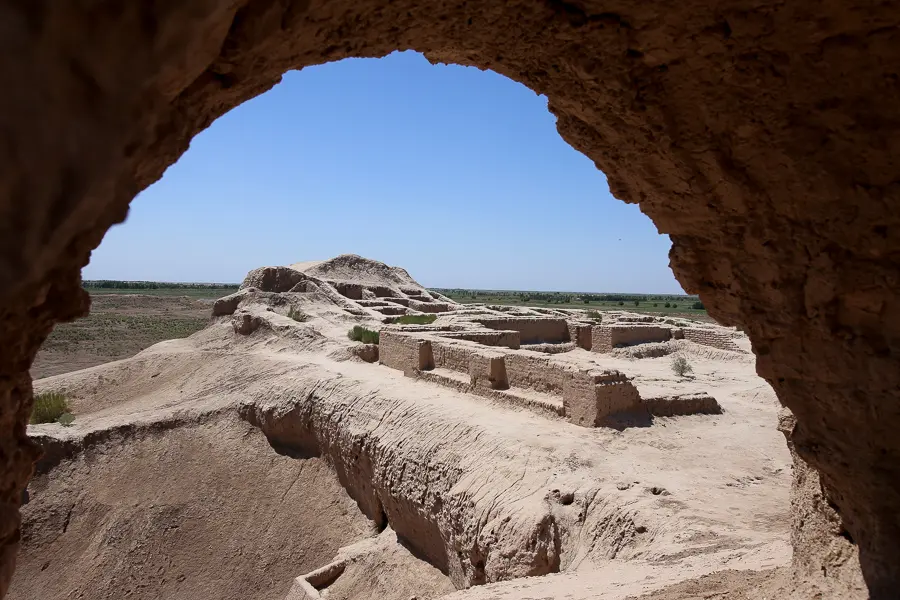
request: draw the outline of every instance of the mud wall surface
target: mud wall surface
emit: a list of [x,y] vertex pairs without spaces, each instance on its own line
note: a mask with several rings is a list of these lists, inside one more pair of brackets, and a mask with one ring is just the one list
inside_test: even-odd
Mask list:
[[433,368],[434,364],[431,342],[409,335],[385,331],[380,334],[379,345],[379,359],[380,363],[408,374],[427,368]]
[[724,350],[735,351],[742,351],[733,341],[730,336],[713,330],[697,328],[683,328],[683,337],[690,341]]
[[482,325],[491,329],[506,330],[514,330],[520,332],[520,340],[522,344],[535,343],[555,343],[569,341],[569,329],[565,319],[539,318],[521,318],[477,319]]
[[507,331],[500,330],[496,331],[460,331],[446,332],[440,333],[441,337],[466,340],[489,346],[502,346],[514,349],[518,349],[520,345],[520,335],[518,331]]
[[510,353],[505,356],[506,369],[510,385],[517,387],[528,388],[541,392],[562,395],[566,381],[570,378],[571,374],[560,365],[552,363],[550,359],[544,356],[521,353]]
[[601,325],[593,327],[592,334],[592,350],[603,353],[610,352],[613,348],[624,345],[667,341],[673,337],[671,328],[645,325],[617,325],[609,326]]
[[686,291],[697,294],[717,321],[744,327],[757,353],[759,370],[798,419],[793,438],[798,455],[821,472],[821,482],[859,552],[862,571],[873,598],[891,597],[900,584],[900,439],[900,369],[900,211],[897,105],[900,8],[893,3],[858,0],[837,3],[712,0],[683,2],[486,2],[465,4],[412,1],[195,0],[181,3],[1,3],[0,73],[14,91],[0,96],[0,276],[0,562],[0,594],[8,583],[18,537],[18,503],[37,451],[24,434],[32,398],[28,367],[53,323],[85,314],[89,301],[79,287],[79,271],[108,228],[126,217],[129,200],[159,177],[187,149],[192,137],[225,112],[274,86],[286,70],[357,56],[381,56],[398,49],[422,50],[429,59],[493,69],[547,96],[561,136],[605,172],[614,196],[636,203],[672,241],[671,266]]

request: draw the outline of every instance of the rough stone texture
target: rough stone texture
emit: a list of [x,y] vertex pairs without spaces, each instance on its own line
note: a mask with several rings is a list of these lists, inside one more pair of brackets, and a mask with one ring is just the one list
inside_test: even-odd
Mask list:
[[859,554],[857,546],[852,542],[822,484],[819,475],[797,454],[792,439],[797,424],[796,420],[788,409],[782,409],[779,419],[779,430],[785,435],[793,460],[793,484],[791,489],[793,565],[794,572],[800,576],[800,588],[797,597],[845,598],[849,600],[865,600],[868,596],[859,568]]
[[430,59],[494,69],[547,96],[562,136],[606,173],[613,194],[640,207],[672,241],[671,265],[686,290],[697,293],[715,318],[746,330],[758,355],[758,369],[798,419],[792,438],[797,454],[816,469],[850,537],[858,544],[862,569],[872,598],[889,598],[900,585],[900,401],[900,291],[900,211],[900,136],[897,26],[900,12],[894,3],[865,0],[839,2],[736,0],[638,3],[587,1],[444,3],[407,0],[195,0],[180,3],[90,2],[29,3],[0,2],[0,74],[9,85],[0,99],[0,329],[3,341],[0,357],[0,594],[4,593],[18,534],[16,507],[36,453],[23,434],[32,399],[27,367],[54,322],[85,314],[88,302],[78,286],[79,271],[110,225],[124,220],[129,202],[184,152],[193,136],[230,108],[271,88],[286,70],[356,56],[382,56],[396,49],[422,50]]

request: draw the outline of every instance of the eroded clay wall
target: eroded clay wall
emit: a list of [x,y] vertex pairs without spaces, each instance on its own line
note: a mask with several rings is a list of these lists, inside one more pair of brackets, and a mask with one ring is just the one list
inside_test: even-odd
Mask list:
[[631,345],[636,344],[667,341],[672,338],[672,332],[670,328],[635,324],[637,325],[601,325],[593,327],[592,336],[592,351],[605,353],[620,345]]
[[411,335],[387,331],[381,331],[379,345],[379,362],[392,368],[400,370],[408,375],[417,371],[434,367],[434,362],[431,342]]
[[490,330],[488,331],[461,331],[445,332],[441,334],[442,337],[472,341],[487,346],[498,346],[507,347],[513,349],[518,349],[520,345],[520,335],[518,331],[510,330]]
[[520,334],[520,340],[521,344],[536,343],[554,343],[570,341],[568,324],[565,319],[537,318],[510,318],[480,319],[476,321],[491,329],[506,330],[517,330]]
[[696,328],[684,328],[683,333],[684,339],[700,344],[709,346],[724,350],[742,352],[743,350],[734,343],[730,335],[710,329]]
[[505,359],[507,374],[510,386],[534,389],[540,392],[562,395],[565,384],[571,373],[560,365],[552,362],[549,358],[544,356],[513,352],[506,355]]
[[567,323],[570,341],[574,341],[577,346],[586,350],[592,350],[592,332],[593,326],[589,323],[570,322]]
[[468,346],[464,343],[448,340],[436,339],[432,341],[432,347],[435,367],[440,368],[444,368],[463,373],[469,373],[469,368],[470,359],[475,350],[475,346]]
[[453,308],[446,303],[434,302],[424,302],[410,298],[408,304],[409,308],[422,312],[429,313],[440,313],[449,311]]
[[602,425],[607,418],[617,414],[634,411],[641,408],[640,396],[635,386],[621,373],[613,371],[601,374],[581,372],[570,373],[566,380],[563,393],[563,400],[566,419],[574,424],[586,427],[594,427]]

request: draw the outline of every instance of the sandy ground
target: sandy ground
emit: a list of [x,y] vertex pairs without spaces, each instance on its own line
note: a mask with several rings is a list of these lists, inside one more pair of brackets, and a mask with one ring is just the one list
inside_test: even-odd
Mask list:
[[[55,424],[28,427],[50,454],[29,489],[23,548],[11,598],[285,598],[296,578],[331,563],[349,544],[372,543],[375,550],[360,555],[320,595],[332,598],[451,598],[455,600],[493,600],[518,598],[619,599],[653,593],[652,599],[717,598],[726,587],[739,600],[744,588],[782,582],[790,556],[788,515],[791,459],[776,425],[778,405],[771,388],[755,374],[752,356],[683,342],[678,349],[694,366],[691,377],[676,377],[669,357],[639,359],[624,351],[606,355],[577,350],[554,356],[575,364],[615,368],[630,376],[641,393],[706,391],[718,400],[723,414],[663,417],[623,430],[578,427],[561,419],[409,377],[394,369],[353,359],[344,332],[355,321],[333,306],[310,301],[301,308],[311,319],[300,323],[267,309],[253,309],[265,325],[249,335],[237,335],[228,316],[186,339],[161,342],[131,358],[36,381],[35,390],[67,393],[77,420],[70,428]],[[387,541],[372,528],[385,526],[398,537]]]
[[[417,444],[443,446],[441,455],[426,452],[436,462],[466,457],[447,485],[458,490],[465,479],[465,494],[484,484],[506,492],[485,500],[494,510],[526,515],[551,489],[571,490],[588,516],[567,529],[562,565],[564,584],[544,578],[523,580],[530,586],[564,586],[609,598],[640,594],[679,580],[723,569],[762,569],[785,565],[789,559],[787,515],[790,459],[780,435],[775,430],[776,400],[747,362],[724,362],[692,356],[696,379],[675,382],[686,387],[701,385],[716,396],[725,412],[715,416],[702,415],[656,419],[651,426],[618,431],[582,428],[425,382],[412,380],[387,367],[352,361],[334,361],[322,352],[304,353],[272,337],[249,341],[244,347],[232,347],[230,328],[221,324],[185,340],[164,342],[131,359],[37,382],[38,389],[62,389],[72,395],[77,424],[61,434],[75,437],[132,423],[151,423],[181,415],[189,422],[206,413],[230,409],[243,400],[283,403],[294,394],[330,385],[332,395],[362,423],[372,423],[389,447]],[[29,537],[23,549],[24,567],[18,571],[15,598],[53,598],[52,590],[71,590],[64,585],[30,596],[40,572],[48,547]],[[78,458],[63,475],[57,467],[47,477],[68,482],[46,502],[56,505],[107,486],[102,474],[117,471],[120,466],[108,466],[93,480],[76,477],[86,458]],[[640,385],[674,379],[667,358],[634,360],[612,359],[616,367],[633,374]],[[317,566],[288,561],[280,577],[271,573],[273,589],[284,589],[289,579]],[[247,494],[276,492],[285,486],[266,481],[234,483]],[[42,493],[36,488],[25,515],[29,529],[37,531],[43,527],[37,519]],[[68,569],[73,577],[95,586],[95,559],[85,558],[82,567]],[[135,494],[153,496],[168,480],[136,481]],[[514,581],[490,592],[499,595],[507,585],[511,595],[482,596],[489,588],[467,590],[471,597],[521,597]],[[132,566],[116,565],[105,577],[113,591]],[[379,428],[365,415],[389,415],[390,433]],[[196,465],[218,462],[224,453],[202,451]],[[240,547],[254,537],[228,535]],[[52,545],[68,555],[79,555],[59,542]],[[48,425],[30,429],[60,431],[62,426]],[[241,472],[261,470],[248,460]],[[107,460],[117,460],[112,446]],[[181,567],[195,574],[189,561]],[[261,496],[260,503],[277,501]]]

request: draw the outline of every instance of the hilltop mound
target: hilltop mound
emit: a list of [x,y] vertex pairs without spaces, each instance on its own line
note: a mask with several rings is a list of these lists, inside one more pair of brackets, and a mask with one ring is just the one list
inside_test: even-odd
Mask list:
[[413,279],[405,269],[398,267],[392,267],[382,262],[351,254],[343,254],[328,260],[303,262],[290,265],[292,269],[326,280],[343,281],[372,285],[423,288],[420,284]]

